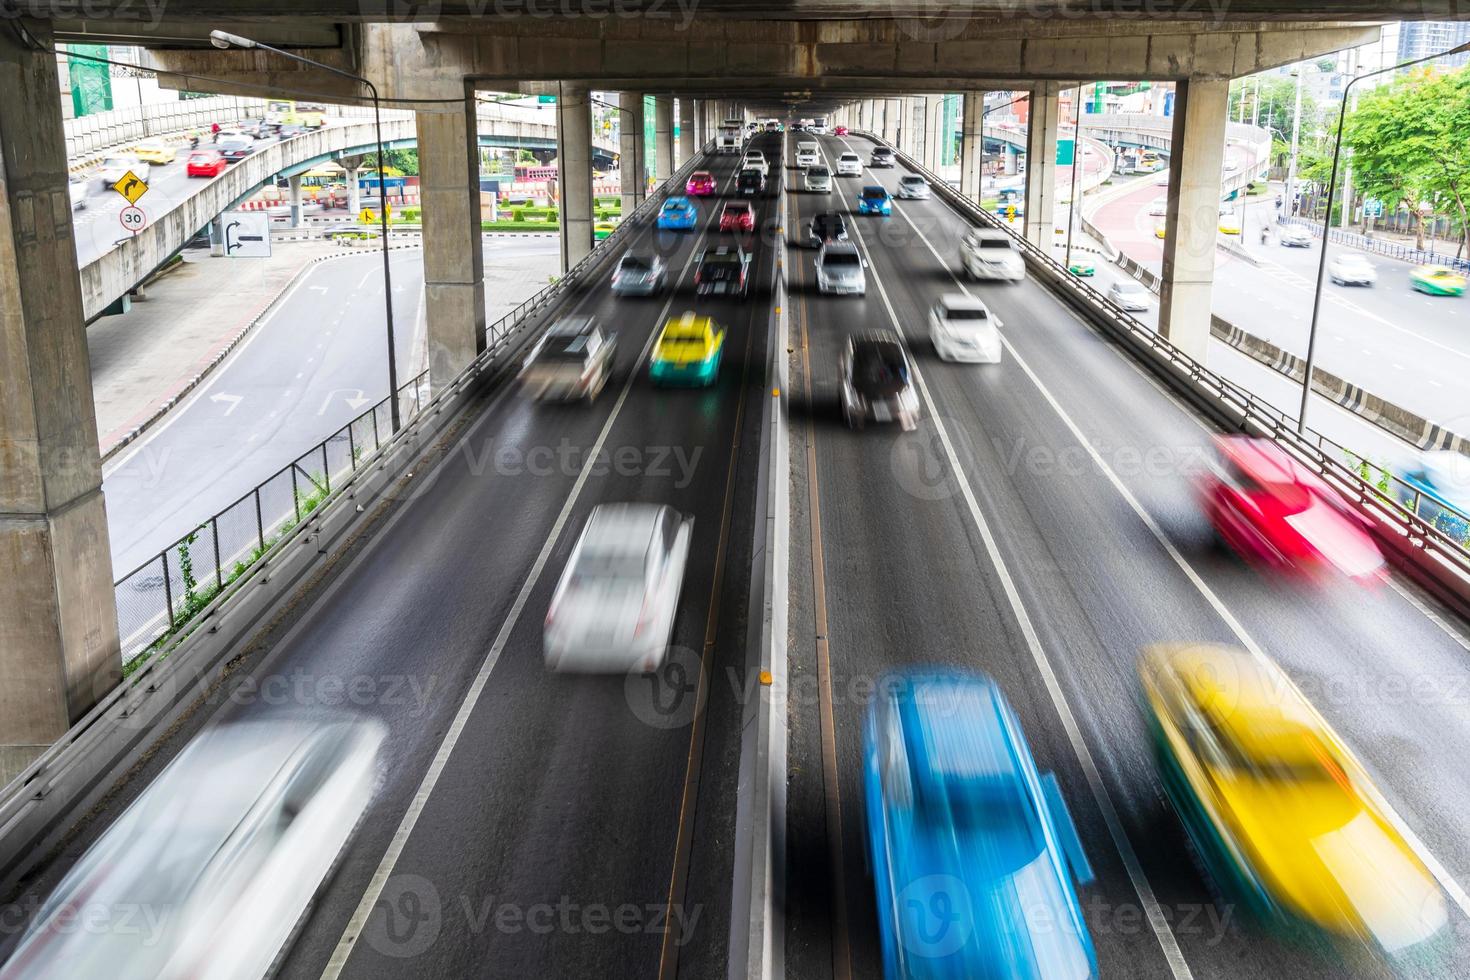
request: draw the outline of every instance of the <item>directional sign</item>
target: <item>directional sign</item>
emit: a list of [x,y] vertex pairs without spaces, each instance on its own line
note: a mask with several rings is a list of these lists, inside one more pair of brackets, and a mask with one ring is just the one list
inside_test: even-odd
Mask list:
[[122,209],[119,213],[119,221],[123,228],[129,232],[136,233],[144,228],[147,223],[147,218],[145,213],[142,209],[135,206],[129,206]]
[[271,253],[268,213],[260,211],[242,212],[228,212],[222,216],[225,256],[230,257],[269,257]]
[[149,189],[147,182],[135,175],[132,171],[128,169],[121,178],[112,185],[113,189],[127,200],[130,205],[135,204]]

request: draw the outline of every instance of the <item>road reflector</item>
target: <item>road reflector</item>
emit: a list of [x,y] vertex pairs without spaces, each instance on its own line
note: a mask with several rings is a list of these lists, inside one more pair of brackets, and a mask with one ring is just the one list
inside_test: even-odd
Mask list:
[[773,684],[773,676],[770,670],[761,670],[759,677],[761,685],[765,686],[769,686]]

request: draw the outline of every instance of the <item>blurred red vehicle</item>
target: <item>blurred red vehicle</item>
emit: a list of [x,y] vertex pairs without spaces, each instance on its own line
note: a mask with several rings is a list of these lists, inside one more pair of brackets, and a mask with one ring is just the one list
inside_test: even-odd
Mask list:
[[686,194],[693,196],[710,196],[716,193],[717,186],[713,175],[706,171],[695,171],[688,179],[686,183]]
[[186,177],[216,177],[227,168],[228,163],[224,156],[217,150],[209,149],[207,150],[197,150],[190,153],[186,165]]
[[834,128],[834,136],[847,136],[849,133],[848,127],[839,125]]
[[753,231],[755,226],[754,210],[748,202],[732,202],[726,204],[720,215],[719,224],[720,231]]
[[1205,512],[1218,534],[1232,549],[1254,564],[1307,574],[1332,569],[1356,580],[1380,580],[1385,574],[1383,557],[1370,535],[1368,521],[1353,511],[1336,491],[1272,441],[1242,436],[1226,436],[1217,438],[1218,460],[1198,483]]

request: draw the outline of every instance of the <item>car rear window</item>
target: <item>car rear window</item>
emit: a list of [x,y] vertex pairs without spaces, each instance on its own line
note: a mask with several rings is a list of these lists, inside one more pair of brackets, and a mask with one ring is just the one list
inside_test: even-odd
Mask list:
[[974,244],[979,248],[983,249],[1002,250],[1011,250],[1012,246],[1009,241],[1001,239],[977,239]]
[[651,268],[651,264],[645,259],[639,256],[629,255],[625,255],[622,259],[620,264],[621,268],[631,271],[646,271]]
[[882,200],[887,196],[884,190],[877,188],[870,188],[864,190],[863,194],[864,198],[872,200]]
[[949,308],[945,310],[945,318],[952,321],[983,321],[988,319],[988,312],[983,309],[961,308]]
[[855,384],[867,393],[881,396],[895,394],[908,386],[908,368],[899,350],[892,344],[875,345],[860,346],[855,353],[853,371]]
[[826,177],[830,175],[827,167],[815,166],[808,170],[808,177]]
[[857,266],[859,263],[859,257],[855,252],[836,252],[827,254],[823,260],[824,265],[829,266]]

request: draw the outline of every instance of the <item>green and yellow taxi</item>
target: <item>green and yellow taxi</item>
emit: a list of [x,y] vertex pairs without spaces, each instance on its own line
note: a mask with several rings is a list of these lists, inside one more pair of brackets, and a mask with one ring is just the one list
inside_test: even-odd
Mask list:
[[609,220],[599,221],[594,225],[594,237],[595,241],[601,242],[609,237],[617,229],[617,223]]
[[1414,290],[1433,296],[1460,296],[1464,294],[1467,280],[1465,276],[1447,267],[1430,265],[1415,267],[1410,274],[1411,285]]
[[666,321],[655,344],[650,363],[650,378],[655,384],[702,386],[712,385],[717,378],[727,331],[710,317],[687,311]]
[[1094,262],[1085,258],[1076,258],[1071,261],[1068,267],[1069,272],[1078,277],[1090,277],[1094,276],[1096,271]]

